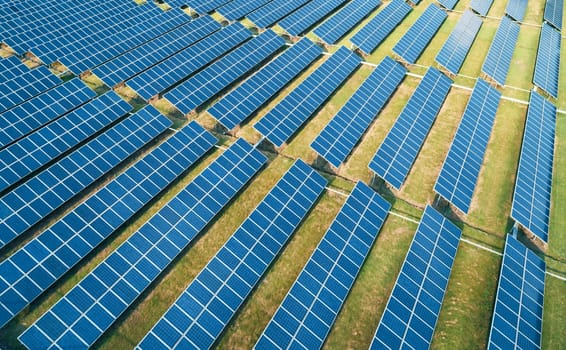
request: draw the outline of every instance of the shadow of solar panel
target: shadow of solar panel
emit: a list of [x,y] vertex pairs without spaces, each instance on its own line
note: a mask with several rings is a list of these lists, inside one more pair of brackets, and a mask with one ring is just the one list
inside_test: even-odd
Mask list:
[[453,264],[461,236],[461,230],[431,207],[427,206],[416,232],[394,287],[380,321],[370,348],[375,349],[387,348],[392,349],[408,348],[419,349],[428,349],[431,343]]
[[40,67],[27,71],[10,79],[0,82],[0,91],[4,92],[0,98],[0,113],[2,113],[9,109],[62,83],[62,80],[55,75],[45,66],[40,66]]
[[545,262],[510,235],[507,236],[492,321],[489,340],[488,349],[515,349],[520,348],[541,349],[545,278],[546,268]]
[[286,32],[292,36],[297,36],[303,33],[330,13],[343,4],[347,0],[312,0],[304,6],[289,15],[279,22],[279,24]]
[[311,144],[312,149],[334,166],[338,168],[346,159],[374,119],[385,105],[399,85],[407,72],[406,68],[387,56],[381,62],[342,108]]
[[186,0],[186,2],[190,8],[194,9],[194,10],[200,14],[203,14],[211,12],[217,8],[231,1],[229,0]]
[[[267,161],[266,157],[241,139],[233,144],[217,159],[171,200],[59,301],[20,336],[20,341],[29,348],[56,346],[67,348],[78,348],[92,345],[164,270],[172,261],[239,191]],[[60,327],[52,327],[52,318],[60,319]],[[75,308],[81,312],[68,313]],[[89,302],[85,303],[85,297]]]
[[501,21],[491,45],[486,58],[482,67],[482,72],[491,77],[501,85],[505,84],[506,79],[515,47],[518,37],[520,28],[519,24],[515,23],[509,17],[504,16]]
[[509,0],[506,7],[506,14],[508,15],[512,18],[517,21],[523,21],[528,1],[529,0]]
[[427,72],[374,156],[369,165],[370,169],[396,189],[400,189],[408,174],[435,120],[450,89],[452,80],[431,66]]
[[468,213],[472,198],[493,126],[501,95],[499,91],[492,87],[482,79],[478,79],[467,106],[434,188],[436,192],[464,213]]
[[15,253],[0,263],[0,327],[4,325],[108,237],[127,221],[205,153],[215,144],[216,139],[196,123],[192,122],[156,148],[59,220],[48,229],[30,241]]
[[533,83],[551,95],[555,98],[558,98],[559,78],[560,53],[561,49],[561,33],[546,23],[543,23],[537,54]]
[[281,147],[299,128],[331,95],[361,63],[361,57],[344,47],[342,47],[320,66],[266,115],[254,125],[255,129],[277,147]]
[[562,27],[563,5],[563,1],[559,0],[547,0],[546,3],[544,13],[544,20],[555,28],[561,31]]
[[363,183],[358,182],[335,219],[297,278],[255,345],[255,349],[289,349],[293,348],[320,349],[323,344],[378,234],[391,206],[389,203]]
[[483,16],[486,16],[493,2],[493,0],[472,0],[469,7],[478,13]]
[[309,0],[274,0],[250,13],[247,18],[260,28],[266,28],[274,24],[281,19],[305,4],[309,2]]
[[230,131],[249,117],[322,54],[322,49],[307,38],[301,40],[265,66],[251,77],[212,106],[208,111],[219,122]]
[[349,40],[363,52],[368,55],[372,53],[377,47],[397,26],[407,15],[412,9],[404,0],[393,0],[384,8]]
[[206,349],[211,347],[246,299],[322,192],[328,182],[300,159],[292,166],[204,268],[138,345],[137,349],[168,349],[173,347]]
[[445,8],[448,9],[452,10],[455,6],[457,4],[458,0],[438,0],[438,3]]
[[531,93],[519,163],[512,204],[511,217],[524,227],[542,240],[547,242],[548,238],[551,202],[552,179],[556,125],[556,107],[533,90]]

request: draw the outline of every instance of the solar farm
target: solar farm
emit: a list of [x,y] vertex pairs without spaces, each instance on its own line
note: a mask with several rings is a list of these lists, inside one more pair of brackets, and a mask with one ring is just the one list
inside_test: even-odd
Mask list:
[[563,24],[564,0],[151,0],[70,1],[0,0],[0,349],[403,349],[566,349],[566,78]]

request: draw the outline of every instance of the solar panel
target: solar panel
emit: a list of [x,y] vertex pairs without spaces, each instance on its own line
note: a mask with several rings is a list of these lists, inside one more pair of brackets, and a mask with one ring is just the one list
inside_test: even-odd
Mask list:
[[406,68],[392,59],[386,56],[348,101],[311,144],[312,148],[332,165],[337,168],[343,163],[377,115],[385,105],[399,85],[407,72]]
[[416,6],[417,5],[419,4],[421,0],[409,0],[410,3]]
[[493,0],[472,0],[469,7],[478,13],[483,16],[486,16],[493,2]]
[[206,349],[210,348],[261,278],[328,183],[324,178],[299,159],[295,163],[215,255],[138,345],[138,349],[158,349],[185,348]]
[[478,79],[475,86],[447,156],[434,188],[436,192],[463,212],[468,213],[469,208],[493,126],[501,95],[499,91],[492,87],[482,79]]
[[543,24],[537,54],[533,83],[557,99],[558,96],[559,72],[561,41],[561,33],[544,22]]
[[555,28],[561,31],[562,27],[563,4],[563,0],[547,0],[546,3],[544,13],[544,20]]
[[455,6],[457,4],[458,0],[437,0],[440,5],[447,9],[452,10]]
[[450,35],[437,55],[435,59],[437,62],[454,74],[458,73],[468,53],[483,22],[481,18],[473,14],[470,10],[466,10],[452,31]]
[[186,2],[190,8],[194,9],[197,13],[203,14],[211,12],[217,8],[229,2],[231,0],[186,0]]
[[5,209],[0,211],[0,231],[4,233],[0,239],[0,248],[10,241],[23,233],[87,187],[172,125],[170,121],[151,106],[146,106],[131,117],[126,119],[99,136],[4,196],[0,200],[0,206]]
[[0,163],[3,167],[0,171],[0,192],[13,185],[67,151],[74,147],[131,111],[132,107],[115,93],[110,91],[85,105],[30,134],[26,137],[0,151]]
[[237,22],[207,37],[193,45],[183,50],[126,82],[126,84],[137,92],[142,97],[147,100],[164,91],[178,82],[188,77],[235,47],[251,37],[251,32],[238,22]]
[[30,70],[18,57],[14,56],[9,57],[1,60],[0,63],[0,75],[1,81],[6,81],[12,79],[30,71]]
[[97,246],[114,232],[188,168],[214,145],[216,139],[195,122],[189,124],[90,197],[67,214],[48,229],[33,239],[15,253],[0,263],[0,327],[4,325]]
[[509,0],[506,7],[506,14],[512,18],[517,21],[523,21],[528,1],[529,0]]
[[279,24],[286,32],[293,36],[297,36],[303,33],[330,13],[343,4],[347,0],[313,0],[280,21]]
[[218,8],[216,11],[220,14],[226,19],[230,21],[235,21],[240,19],[244,17],[251,12],[266,4],[272,0],[255,0],[251,1],[243,0],[233,0]]
[[277,147],[281,147],[298,129],[330,96],[359,65],[361,61],[360,57],[345,47],[342,47],[329,58],[257,123],[253,127]]
[[164,95],[164,97],[183,113],[187,114],[194,110],[201,105],[232,84],[253,68],[272,55],[285,45],[285,41],[274,32],[270,30],[268,30],[233,51],[220,59],[205,69]]
[[307,38],[304,38],[294,45],[261,69],[237,88],[233,90],[210,108],[208,112],[230,131],[241,123],[277,93],[317,58],[322,54],[322,49]]
[[514,22],[509,17],[504,16],[501,21],[491,45],[486,58],[482,67],[482,72],[491,77],[500,84],[504,86],[514,50],[518,37],[520,28],[519,24]]
[[512,206],[511,217],[521,225],[544,241],[548,241],[548,235],[550,215],[553,165],[556,122],[556,107],[533,90],[530,99],[519,162],[519,166],[515,186]]
[[330,18],[313,30],[313,32],[327,44],[334,44],[355,26],[373,11],[381,4],[381,0],[352,0]]
[[397,26],[407,15],[412,9],[404,0],[393,0],[384,8],[369,22],[350,39],[351,42],[363,52],[368,55],[372,53],[379,45]]
[[545,262],[511,235],[507,236],[498,287],[488,345],[488,349],[541,349],[545,278],[546,268]]
[[427,72],[378,150],[369,164],[369,168],[395,188],[399,190],[407,176],[444,101],[453,81],[439,71],[431,67]]
[[92,72],[109,86],[113,86],[130,78],[158,63],[175,53],[196,42],[216,31],[220,29],[221,25],[209,16],[205,15],[180,27],[175,29],[113,59],[94,69]]
[[248,15],[247,18],[260,28],[265,28],[274,24],[282,18],[310,1],[308,0],[274,0],[259,8]]
[[438,30],[447,17],[447,13],[434,4],[430,4],[427,8],[393,48],[393,52],[409,63],[414,64]]
[[78,78],[75,78],[41,94],[1,114],[0,115],[0,149],[41,127],[95,97],[96,93],[90,89]]
[[[77,348],[90,347],[165,269],[175,258],[252,177],[267,160],[265,156],[244,141],[239,139],[168,203],[69,292],[20,336],[20,341],[29,348],[47,347]],[[53,319],[57,320],[57,327],[53,327]]]
[[375,334],[370,349],[398,349],[402,348],[423,349],[429,349],[443,300],[462,232],[452,223],[431,207],[427,206],[416,232]]
[[358,182],[337,216],[308,261],[257,342],[254,349],[321,349],[323,344],[370,250],[391,207],[389,203],[363,183]]

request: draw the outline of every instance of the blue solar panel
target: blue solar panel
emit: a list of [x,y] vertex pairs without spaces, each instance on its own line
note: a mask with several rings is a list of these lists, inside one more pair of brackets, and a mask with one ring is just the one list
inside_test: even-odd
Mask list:
[[93,70],[93,74],[100,78],[107,85],[111,87],[132,77],[147,69],[177,52],[220,29],[221,25],[209,16],[206,15],[201,17],[150,41],[130,51],[107,62]]
[[185,2],[189,7],[193,9],[197,12],[201,14],[205,14],[206,13],[211,12],[215,9],[229,2],[231,0],[186,0]]
[[407,176],[444,101],[453,81],[437,70],[431,67],[427,72],[385,139],[369,164],[369,168],[395,188],[399,190]]
[[381,4],[381,0],[352,0],[329,19],[312,31],[327,44],[334,44],[355,26],[373,11]]
[[391,3],[384,8],[368,23],[351,38],[350,41],[363,52],[368,55],[372,53],[379,45],[397,26],[407,15],[412,9],[404,0],[392,0]]
[[125,83],[133,89],[141,96],[147,100],[164,91],[178,82],[186,78],[251,37],[251,32],[239,23],[234,23],[200,41],[138,75]]
[[30,71],[30,70],[18,57],[14,56],[10,56],[10,57],[0,60],[0,75],[1,81],[6,81],[12,79]]
[[310,1],[308,0],[274,0],[254,11],[247,16],[255,25],[261,28],[265,28],[274,24],[282,18]]
[[40,168],[65,152],[71,149],[129,112],[133,108],[114,92],[110,91],[76,110],[64,116],[0,151],[0,163],[2,167],[0,171],[0,191],[4,190]]
[[303,33],[330,13],[343,4],[347,0],[313,0],[280,21],[279,24],[286,32],[293,36],[297,36]]
[[[265,156],[244,141],[239,139],[136,232],[132,235],[128,239],[20,336],[20,341],[29,348],[47,348],[51,346],[66,348],[77,348],[90,347],[165,269],[173,260],[238,192],[251,178],[267,160]],[[58,319],[57,327],[53,327],[52,319]],[[68,312],[75,309],[81,312]]]
[[456,25],[445,43],[435,58],[436,61],[454,74],[458,73],[468,53],[483,22],[481,18],[473,14],[470,10],[466,10]]
[[435,191],[463,212],[467,214],[472,198],[494,122],[501,95],[499,91],[492,87],[482,79],[478,79],[471,96],[437,181],[434,187]]
[[541,349],[542,339],[542,329],[546,265],[544,261],[523,245],[511,235],[507,236],[498,287],[488,345],[488,349]]
[[438,0],[438,3],[445,8],[448,9],[452,10],[455,6],[457,4],[458,0]]
[[562,27],[563,5],[563,0],[547,0],[546,3],[544,13],[544,20],[555,28],[561,31]]
[[413,64],[419,57],[447,17],[447,13],[434,4],[430,4],[427,8],[393,48],[393,52],[398,55],[407,62]]
[[493,2],[493,0],[472,0],[469,7],[478,13],[483,16],[486,16]]
[[523,21],[525,12],[527,6],[528,0],[509,0],[507,4],[506,10],[506,14],[512,18],[517,21]]
[[172,125],[170,121],[151,106],[147,106],[131,117],[126,119],[28,181],[16,188],[0,199],[0,227],[0,231],[4,233],[0,239],[0,248],[7,243],[23,233],[87,187]]
[[208,112],[230,131],[241,123],[257,110],[315,60],[322,53],[322,49],[305,37],[278,57],[268,64],[237,88],[232,91],[209,109]]
[[501,85],[504,85],[510,65],[516,43],[519,35],[520,27],[518,23],[514,22],[508,17],[504,16],[501,21],[491,45],[486,58],[482,67],[482,72],[491,77]]
[[259,64],[285,45],[285,41],[274,32],[269,29],[217,61],[207,68],[169,92],[163,96],[183,113],[187,114],[194,110],[201,105],[232,84],[253,68]]
[[532,90],[530,98],[529,106],[520,157],[519,164],[513,199],[511,217],[521,225],[544,241],[548,241],[548,234],[550,215],[553,165],[557,107]]
[[39,67],[28,71],[11,79],[7,79],[1,82],[0,83],[0,89],[3,93],[0,97],[0,114],[7,110],[61,83],[62,81],[56,76],[45,66],[41,66]]
[[266,4],[272,0],[254,0],[250,1],[246,0],[233,0],[222,6],[216,10],[219,13],[226,19],[230,21],[235,21],[240,19],[244,17],[251,12]]
[[558,99],[559,72],[561,45],[561,33],[547,24],[543,23],[537,54],[533,83],[554,97]]
[[399,85],[407,72],[406,68],[387,56],[382,61],[354,94],[312,143],[311,147],[321,156],[334,166],[338,168],[345,160],[371,123],[387,102]]
[[359,65],[361,61],[360,57],[345,47],[342,47],[329,58],[257,123],[253,127],[277,147],[281,147],[298,129],[330,96],[347,78]]
[[87,87],[79,78],[75,78],[21,104],[1,114],[0,115],[0,149],[59,117],[72,109],[77,107],[95,97],[96,93]]
[[389,211],[391,205],[367,186],[359,182],[349,196],[341,210],[315,250],[256,344],[254,349],[320,349],[324,342],[372,246]]
[[327,183],[325,179],[302,161],[298,159],[277,184],[229,239],[139,344],[138,349],[158,349],[185,348],[206,349],[210,348],[261,278],[323,190]]
[[416,232],[396,282],[378,326],[370,348],[375,349],[410,349],[429,349],[434,331],[443,300],[462,232],[453,224],[431,207],[427,206]]
[[103,241],[113,233],[197,160],[214,145],[216,139],[196,123],[192,122],[174,135],[71,211],[49,228],[5,260],[0,263],[0,328],[4,325]]

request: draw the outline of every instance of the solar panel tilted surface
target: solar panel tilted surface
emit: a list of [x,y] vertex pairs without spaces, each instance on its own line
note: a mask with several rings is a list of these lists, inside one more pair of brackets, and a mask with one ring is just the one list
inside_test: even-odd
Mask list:
[[309,2],[309,0],[273,0],[249,14],[247,18],[260,28],[266,28],[274,24],[287,15]]
[[211,347],[255,287],[312,206],[325,188],[327,180],[299,159],[291,167],[217,253],[207,264],[151,330],[138,345],[136,349],[148,349],[191,348],[207,349]]
[[529,0],[509,0],[506,7],[506,14],[515,20],[520,22],[523,21],[528,1]]
[[454,8],[458,1],[459,0],[438,0],[438,3],[445,8],[451,10]]
[[548,93],[555,98],[558,98],[561,43],[561,33],[546,23],[543,23],[537,54],[533,83],[540,88]]
[[230,21],[235,21],[240,19],[244,17],[251,12],[266,4],[272,0],[254,0],[250,1],[246,0],[234,0],[227,3],[216,10],[219,13],[225,18]]
[[487,56],[482,67],[482,72],[489,76],[501,85],[505,85],[507,75],[517,41],[520,29],[520,25],[518,23],[514,22],[508,17],[504,16],[501,21],[491,45],[490,46]]
[[544,13],[544,20],[555,28],[560,31],[562,30],[563,12],[563,0],[547,0],[546,3]]
[[473,0],[469,3],[471,8],[482,16],[486,16],[493,2],[493,0]]
[[312,0],[305,5],[283,19],[278,23],[286,32],[292,36],[297,36],[303,33],[330,13],[343,4],[347,0]]

